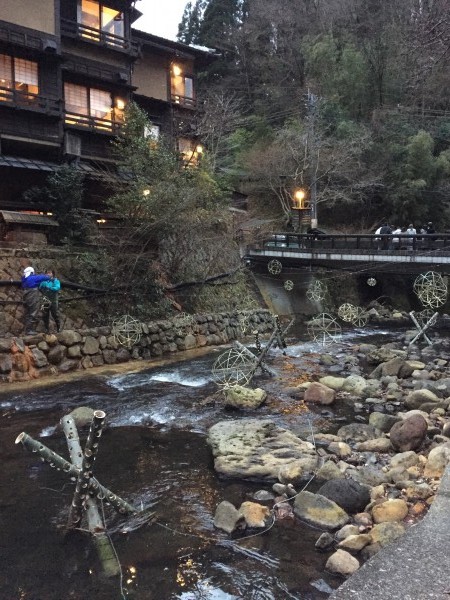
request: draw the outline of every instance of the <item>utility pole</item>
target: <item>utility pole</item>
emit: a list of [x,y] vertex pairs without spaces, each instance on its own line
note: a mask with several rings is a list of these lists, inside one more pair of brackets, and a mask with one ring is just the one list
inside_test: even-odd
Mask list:
[[308,125],[308,150],[310,174],[310,192],[311,214],[311,228],[317,228],[318,224],[317,209],[317,156],[315,132],[315,126],[316,112],[319,98],[308,89],[307,97]]

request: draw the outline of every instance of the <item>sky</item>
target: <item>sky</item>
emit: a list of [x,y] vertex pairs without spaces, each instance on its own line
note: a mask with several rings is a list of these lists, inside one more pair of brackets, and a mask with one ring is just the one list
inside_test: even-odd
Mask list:
[[133,27],[164,38],[175,40],[178,30],[178,25],[181,20],[183,12],[188,0],[141,0],[136,3],[136,8],[144,14],[133,25]]

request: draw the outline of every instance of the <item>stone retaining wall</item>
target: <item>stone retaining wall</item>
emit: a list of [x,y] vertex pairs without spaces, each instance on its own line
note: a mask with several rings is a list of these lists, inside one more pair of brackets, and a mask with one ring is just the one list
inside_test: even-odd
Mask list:
[[[28,380],[56,374],[108,364],[113,364],[142,359],[146,360],[195,348],[225,344],[242,336],[238,313],[194,315],[194,324],[181,327],[178,319],[153,321],[142,325],[143,332],[139,341],[130,349],[118,343],[109,326],[78,330],[67,329],[57,334],[38,334],[33,336],[0,338],[0,383]],[[269,311],[263,309],[249,312],[247,319],[251,329],[264,333],[271,331],[273,327],[272,315]]]

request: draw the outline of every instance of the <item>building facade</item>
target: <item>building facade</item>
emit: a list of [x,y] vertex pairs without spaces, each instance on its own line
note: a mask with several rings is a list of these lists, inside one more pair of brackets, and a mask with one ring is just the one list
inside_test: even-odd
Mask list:
[[47,175],[66,162],[72,164],[86,175],[87,208],[99,208],[106,180],[115,172],[115,160],[111,150],[111,142],[122,124],[126,104],[132,99],[146,111],[152,122],[150,136],[157,137],[162,134],[171,136],[179,151],[189,159],[195,156],[197,144],[195,129],[197,110],[195,71],[209,57],[205,52],[133,29],[132,24],[140,15],[132,0],[15,0],[0,3],[0,210],[45,211],[45,207],[28,206],[22,195],[30,187],[43,185]]

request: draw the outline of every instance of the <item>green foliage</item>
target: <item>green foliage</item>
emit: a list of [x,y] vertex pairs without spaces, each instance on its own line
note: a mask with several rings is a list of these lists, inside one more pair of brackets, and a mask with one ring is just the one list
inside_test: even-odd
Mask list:
[[26,200],[38,206],[45,207],[46,211],[52,212],[59,225],[56,231],[49,232],[50,242],[57,244],[64,243],[81,244],[86,242],[92,230],[92,224],[89,219],[81,210],[84,191],[84,175],[69,165],[65,165],[49,175],[45,186],[41,188],[35,187],[29,189],[23,194]]

